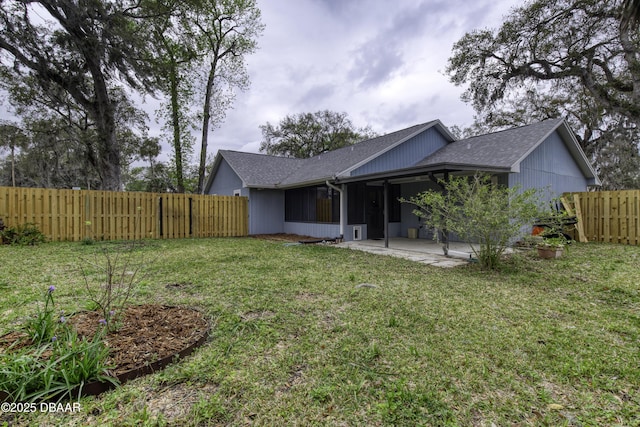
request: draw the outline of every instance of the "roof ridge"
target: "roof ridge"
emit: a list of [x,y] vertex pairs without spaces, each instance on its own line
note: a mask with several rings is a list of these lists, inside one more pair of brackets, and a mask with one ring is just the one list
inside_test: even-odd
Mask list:
[[557,118],[550,118],[533,123],[512,127],[507,128],[492,132],[489,132],[477,135],[472,136],[458,140],[460,142],[482,137],[490,135],[493,135],[506,132],[515,131],[523,128],[540,125],[544,123],[553,121],[557,122],[564,121],[564,117],[559,117]]
[[222,149],[224,150],[219,150],[219,152],[223,152],[234,153],[245,155],[252,155],[259,156],[276,158],[283,159],[291,159],[302,160],[304,159],[293,157],[285,156],[281,156],[270,154],[252,152],[244,151],[234,150]]
[[275,187],[308,182],[337,176],[365,161],[369,161],[372,157],[385,152],[412,137],[439,124],[447,131],[440,121],[436,119],[397,130],[333,150],[321,153],[308,158],[285,157],[259,153],[249,153],[232,150],[220,150],[222,157],[235,158],[235,163],[245,163],[249,168],[243,168],[248,176],[257,176],[250,168],[273,170],[271,182]]

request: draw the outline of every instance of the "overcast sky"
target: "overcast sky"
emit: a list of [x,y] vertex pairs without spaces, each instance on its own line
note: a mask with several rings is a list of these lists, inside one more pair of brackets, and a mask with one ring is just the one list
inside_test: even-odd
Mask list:
[[[257,0],[266,30],[258,40],[259,50],[246,59],[251,81],[250,89],[238,95],[222,126],[210,133],[209,146],[210,155],[221,149],[258,152],[261,139],[260,125],[270,122],[275,125],[287,115],[324,110],[346,112],[356,127],[370,126],[375,133],[382,134],[439,118],[447,126],[469,126],[473,120],[473,110],[459,99],[462,89],[450,83],[444,73],[453,44],[467,32],[477,29],[498,27],[511,8],[523,2],[515,0]],[[154,121],[159,101],[147,98],[142,106]],[[160,124],[150,122],[150,135],[161,136]],[[167,159],[171,155],[168,141],[164,137],[162,158]],[[195,153],[199,152],[200,135],[197,131]]]
[[247,59],[251,82],[250,90],[238,95],[233,110],[229,111],[224,125],[210,134],[211,152],[226,149],[257,152],[261,138],[259,126],[268,122],[276,124],[286,115],[323,110],[346,112],[356,127],[370,126],[378,135],[439,118],[446,126],[467,126],[473,122],[473,110],[459,99],[462,89],[450,83],[444,73],[453,44],[467,32],[476,29],[497,27],[512,7],[523,2],[514,0],[349,0],[258,0],[265,29],[259,41],[259,50]]

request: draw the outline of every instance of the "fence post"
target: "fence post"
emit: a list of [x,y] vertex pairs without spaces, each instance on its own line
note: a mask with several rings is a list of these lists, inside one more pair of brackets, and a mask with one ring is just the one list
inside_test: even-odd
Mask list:
[[0,215],[6,226],[15,226],[30,222],[36,223],[44,234],[52,240],[65,240],[78,241],[87,237],[106,240],[148,238],[169,238],[247,236],[248,230],[247,197],[124,192],[57,189],[45,189],[0,187]]

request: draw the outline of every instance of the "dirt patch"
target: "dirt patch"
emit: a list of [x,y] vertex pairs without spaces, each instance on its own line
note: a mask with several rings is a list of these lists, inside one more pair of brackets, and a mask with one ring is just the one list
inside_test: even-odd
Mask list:
[[307,366],[303,364],[304,365],[297,365],[290,371],[290,375],[286,383],[278,389],[281,392],[288,392],[293,387],[303,382],[303,378],[304,372],[307,368]]
[[200,385],[186,384],[182,383],[170,387],[155,393],[151,393],[146,400],[145,404],[148,409],[150,414],[154,417],[162,415],[166,421],[173,422],[177,419],[183,418],[188,415],[192,407],[201,399],[206,399],[209,395],[217,392],[217,386],[210,384]]
[[263,311],[251,311],[244,313],[241,317],[243,321],[249,321],[267,319],[271,318],[275,316],[275,313],[271,311],[267,310]]
[[310,302],[315,302],[319,301],[322,297],[322,295],[308,292],[302,292],[295,295],[295,299],[299,301]]

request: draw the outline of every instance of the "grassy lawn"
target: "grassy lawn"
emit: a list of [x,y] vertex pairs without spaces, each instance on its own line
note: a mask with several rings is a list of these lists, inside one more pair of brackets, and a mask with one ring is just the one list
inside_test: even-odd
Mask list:
[[[147,242],[140,254],[148,258],[147,273],[131,302],[196,306],[207,312],[213,325],[210,340],[191,356],[161,372],[129,382],[122,387],[97,398],[82,398],[80,412],[24,414],[7,422],[11,425],[421,425],[501,426],[512,425],[640,425],[640,247],[575,243],[562,260],[542,261],[531,255],[515,256],[498,272],[485,272],[472,265],[451,269],[442,269],[399,259],[324,246],[287,246],[281,243],[247,238]],[[52,243],[34,247],[0,247],[0,334],[11,331],[32,313],[47,286],[56,286],[56,306],[69,311],[87,306],[79,267],[100,247],[75,243]],[[357,287],[364,282],[376,287]]]

